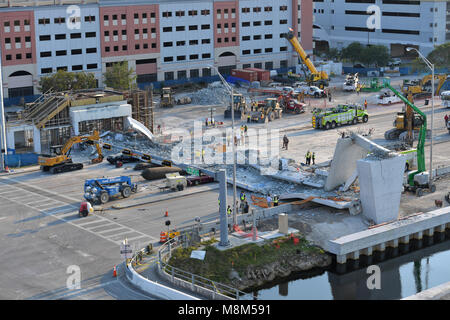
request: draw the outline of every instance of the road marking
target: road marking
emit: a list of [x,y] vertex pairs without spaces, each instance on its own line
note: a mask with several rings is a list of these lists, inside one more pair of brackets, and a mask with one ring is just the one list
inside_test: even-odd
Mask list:
[[[158,239],[131,228],[97,215],[91,215],[97,218],[92,220],[80,223],[75,223],[78,219],[72,221],[68,219],[73,218],[75,214],[69,217],[64,217],[53,214],[62,213],[57,210],[52,213],[52,209],[56,209],[55,205],[59,203],[65,205],[64,211],[76,209],[78,212],[78,207],[72,204],[68,204],[58,200],[54,200],[51,198],[36,192],[25,190],[16,184],[14,185],[8,185],[11,190],[9,192],[30,192],[35,195],[48,199],[46,205],[33,206],[14,199],[10,199],[2,193],[0,193],[0,199],[8,200],[17,204],[25,206],[33,210],[36,210],[46,215],[67,223],[78,228],[88,232],[115,244],[118,244],[117,236],[121,234],[132,233],[139,235],[140,236],[136,238],[147,237],[153,241],[157,241]],[[118,234],[114,234],[107,236],[102,235],[101,232],[95,232],[84,226],[85,225],[94,224],[99,222],[106,223],[101,226],[111,226],[116,225],[117,229],[124,228],[128,231]],[[8,178],[0,178],[0,183],[6,183],[7,180],[16,181]],[[45,208],[49,202],[51,207]],[[101,225],[90,226],[92,227],[98,227]],[[19,185],[22,182],[18,182]],[[69,199],[68,197],[64,197]]]

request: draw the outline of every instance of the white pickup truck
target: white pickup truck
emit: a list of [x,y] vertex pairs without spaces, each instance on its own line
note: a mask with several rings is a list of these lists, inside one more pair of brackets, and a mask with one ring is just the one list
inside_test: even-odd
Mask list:
[[401,102],[401,99],[392,93],[391,92],[390,90],[380,92],[377,96],[377,104],[385,105],[389,105],[395,103]]
[[326,97],[325,91],[315,86],[302,86],[295,89],[295,92],[299,93],[303,93],[308,96],[311,96],[317,98]]

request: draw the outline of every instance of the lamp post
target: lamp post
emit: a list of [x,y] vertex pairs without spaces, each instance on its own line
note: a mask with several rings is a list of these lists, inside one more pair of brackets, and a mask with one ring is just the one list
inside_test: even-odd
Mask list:
[[234,91],[232,87],[228,84],[219,71],[216,67],[212,65],[207,65],[211,68],[214,68],[216,71],[227,90],[230,92],[231,98],[231,107],[232,129],[232,142],[233,164],[233,225],[237,224],[237,211],[236,200],[237,196],[236,185],[236,153],[234,140],[235,136],[234,129],[234,101],[233,97],[234,95]]
[[0,168],[2,172],[5,171],[5,166],[7,150],[6,135],[6,125],[4,108],[3,97],[2,71],[2,66],[1,61],[2,57],[1,50],[1,46],[0,49],[0,105],[1,127],[1,144],[0,149],[1,157],[0,162],[1,160]]
[[417,52],[420,57],[431,70],[432,72],[432,78],[431,82],[432,86],[431,99],[432,110],[431,115],[431,119],[430,128],[431,132],[430,151],[430,156],[429,183],[429,187],[431,188],[433,180],[432,162],[433,140],[433,134],[434,112],[434,80],[435,82],[434,75],[434,64],[433,64],[427,59],[416,49],[411,47],[407,47],[406,50],[409,51],[413,50]]

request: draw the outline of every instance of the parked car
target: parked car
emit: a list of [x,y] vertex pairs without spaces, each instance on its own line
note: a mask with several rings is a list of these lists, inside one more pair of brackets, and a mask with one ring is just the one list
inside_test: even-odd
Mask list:
[[304,86],[306,87],[301,87],[296,89],[294,92],[298,93],[302,93],[309,96],[316,97],[314,98],[326,97],[326,95],[325,91],[315,86]]
[[282,90],[284,94],[291,93],[289,92],[294,92],[294,89],[291,87],[285,86],[287,87],[283,87]]
[[388,66],[400,66],[402,62],[403,61],[399,58],[393,58],[389,63],[388,61]]
[[142,161],[140,159],[134,156],[126,155],[120,154],[122,155],[112,156],[108,156],[106,160],[111,164],[115,165],[117,161],[118,162],[119,161],[123,163],[129,163]]
[[306,82],[295,82],[293,85],[293,87],[297,88],[306,87],[308,86]]
[[188,176],[186,177],[188,186],[192,186],[202,184],[211,183],[209,182],[214,182],[214,178],[208,175],[201,174],[200,176]]
[[280,87],[283,85],[279,82],[272,82],[271,84],[270,82],[268,86],[273,88]]

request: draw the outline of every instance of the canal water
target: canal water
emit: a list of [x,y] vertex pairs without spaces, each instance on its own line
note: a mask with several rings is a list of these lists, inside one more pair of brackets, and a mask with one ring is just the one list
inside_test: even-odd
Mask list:
[[[351,262],[346,265],[343,270],[338,271],[335,264],[328,270],[317,270],[308,275],[302,274],[292,276],[270,287],[253,292],[254,296],[262,300],[270,299],[275,300],[287,299],[294,300],[338,300],[342,299],[359,300],[401,299],[425,290],[450,281],[450,239],[446,239],[436,243],[436,239],[425,238],[421,241],[414,240],[408,245],[401,245],[396,252],[390,249],[383,256],[375,255],[371,261],[362,259],[358,264]],[[381,289],[368,289],[367,280],[374,272],[368,273],[367,268],[370,264],[380,266],[381,274]]]

